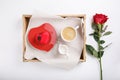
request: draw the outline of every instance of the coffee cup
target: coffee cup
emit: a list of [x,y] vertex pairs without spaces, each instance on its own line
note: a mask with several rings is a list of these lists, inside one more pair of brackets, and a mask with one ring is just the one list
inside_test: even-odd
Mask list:
[[78,30],[79,26],[74,27],[76,28],[69,26],[67,27],[66,27],[61,31],[61,35],[62,39],[66,42],[70,42],[74,40],[76,38],[77,34],[77,28]]

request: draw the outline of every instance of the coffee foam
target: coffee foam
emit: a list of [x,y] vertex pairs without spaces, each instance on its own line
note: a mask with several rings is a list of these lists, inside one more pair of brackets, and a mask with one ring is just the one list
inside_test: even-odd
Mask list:
[[65,40],[66,40],[70,41],[74,39],[76,35],[76,34],[75,30],[71,27],[67,27],[63,30],[62,35]]

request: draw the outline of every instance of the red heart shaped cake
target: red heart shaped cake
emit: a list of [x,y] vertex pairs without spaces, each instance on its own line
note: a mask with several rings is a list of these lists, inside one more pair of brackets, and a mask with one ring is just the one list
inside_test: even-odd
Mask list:
[[37,27],[30,29],[30,31],[28,33],[28,40],[31,45],[36,48],[40,50],[49,51],[51,50],[56,42],[57,35],[55,30],[52,25],[48,23],[45,23]]

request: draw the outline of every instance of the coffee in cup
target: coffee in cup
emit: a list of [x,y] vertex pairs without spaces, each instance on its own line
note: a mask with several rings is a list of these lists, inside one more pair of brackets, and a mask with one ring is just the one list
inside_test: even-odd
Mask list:
[[69,42],[73,41],[76,37],[77,33],[75,28],[71,27],[68,27],[64,28],[61,32],[61,36],[64,41]]

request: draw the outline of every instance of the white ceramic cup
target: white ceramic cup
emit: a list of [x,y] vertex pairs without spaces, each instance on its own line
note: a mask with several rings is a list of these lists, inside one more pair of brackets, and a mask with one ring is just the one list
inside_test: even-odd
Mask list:
[[67,27],[65,27],[61,32],[61,38],[66,42],[70,42],[74,40],[76,38],[77,34],[77,28],[78,30],[79,26],[74,27],[76,28],[69,26]]

